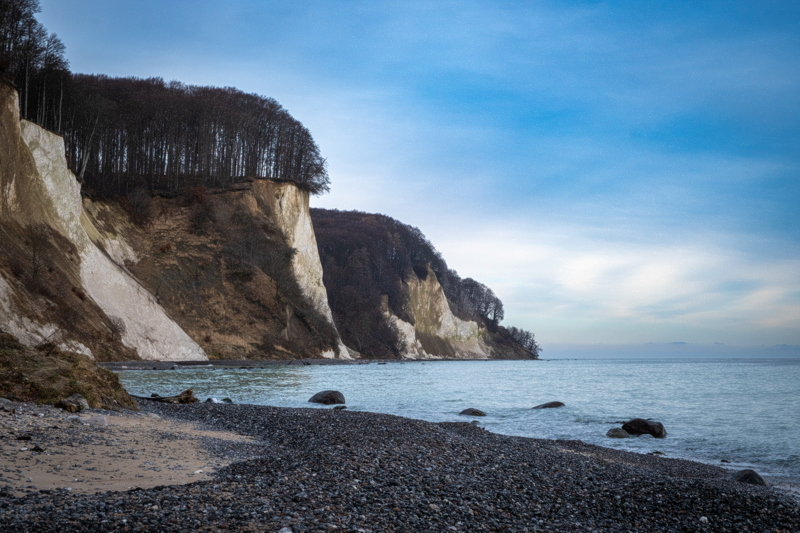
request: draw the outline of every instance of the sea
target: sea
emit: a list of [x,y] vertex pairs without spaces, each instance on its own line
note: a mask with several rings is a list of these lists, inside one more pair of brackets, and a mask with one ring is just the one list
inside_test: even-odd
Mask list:
[[[547,439],[567,439],[641,453],[661,452],[666,457],[688,459],[736,470],[750,467],[772,482],[796,493],[800,487],[800,359],[696,359],[608,358],[511,361],[448,361],[398,362],[343,365],[280,365],[251,369],[216,367],[185,367],[173,371],[122,370],[119,377],[129,392],[138,395],[172,395],[191,387],[200,400],[229,398],[232,402],[298,408],[331,408],[307,402],[312,395],[325,389],[343,392],[348,410],[384,413],[435,422],[476,420],[486,430],[501,434]],[[663,422],[668,436],[659,440],[648,436],[625,439],[608,439],[606,432],[632,418],[649,418]],[[459,415],[466,407],[484,411],[487,416],[478,418]],[[552,409],[531,409],[550,400],[564,402],[564,407]]]

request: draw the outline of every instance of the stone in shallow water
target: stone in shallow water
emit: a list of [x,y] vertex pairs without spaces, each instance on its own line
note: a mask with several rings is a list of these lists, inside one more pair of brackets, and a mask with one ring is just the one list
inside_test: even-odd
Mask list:
[[556,408],[563,407],[566,405],[565,404],[559,401],[552,401],[546,403],[535,406],[533,409],[537,409]]
[[629,438],[630,436],[624,429],[618,428],[611,428],[606,434],[607,437],[614,438]]
[[626,422],[622,427],[629,435],[638,435],[649,434],[656,438],[666,438],[667,433],[664,427],[660,422],[638,418]]
[[460,415],[475,416],[486,416],[486,413],[477,409],[472,408],[468,408],[466,409],[465,409],[459,413]]
[[734,473],[732,477],[733,480],[738,482],[750,484],[763,486],[767,486],[767,484],[763,478],[757,473],[753,470],[749,469],[745,469]]
[[345,404],[345,399],[342,393],[338,391],[329,390],[316,393],[308,402],[314,403],[318,403],[327,405],[338,404]]

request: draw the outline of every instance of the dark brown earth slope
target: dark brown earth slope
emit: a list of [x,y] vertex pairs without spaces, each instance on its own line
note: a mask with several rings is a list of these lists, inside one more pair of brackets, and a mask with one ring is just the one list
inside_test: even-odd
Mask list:
[[129,213],[136,214],[130,206],[127,213],[116,203],[98,202],[87,209],[101,231],[113,232],[122,227],[127,227],[125,238],[132,246],[137,257],[135,261],[126,261],[126,267],[155,297],[171,318],[214,359],[274,359],[313,358],[338,347],[338,335],[334,326],[306,295],[293,271],[292,262],[296,252],[291,246],[282,223],[276,218],[281,207],[275,205],[277,193],[304,194],[292,184],[258,180],[239,184],[229,189],[207,190],[198,187],[174,198],[153,197],[146,200],[144,221],[137,227],[125,222]]
[[16,338],[9,334],[0,331],[0,396],[11,400],[51,404],[77,393],[85,398],[91,407],[116,410],[123,408],[139,410],[137,406],[121,385],[116,374],[99,366],[87,356],[71,352],[63,352],[51,344],[46,344],[35,350],[23,347]]

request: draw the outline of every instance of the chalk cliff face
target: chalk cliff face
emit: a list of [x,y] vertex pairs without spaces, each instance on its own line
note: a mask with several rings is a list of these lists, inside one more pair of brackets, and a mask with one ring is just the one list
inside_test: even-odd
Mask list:
[[433,271],[429,269],[425,280],[413,275],[405,283],[407,288],[409,301],[408,307],[414,319],[414,324],[402,320],[386,310],[387,319],[396,326],[407,347],[403,357],[415,359],[450,358],[486,359],[493,355],[492,350],[485,342],[486,330],[476,322],[462,320],[453,314],[444,292]]
[[[120,242],[109,242],[109,249],[104,249],[89,237],[99,233],[83,210],[79,184],[67,167],[63,139],[19,118],[16,92],[2,84],[0,126],[3,136],[0,172],[0,219],[4,224],[6,253],[11,254],[13,236],[19,236],[24,254],[30,254],[31,274],[26,274],[28,258],[20,259],[19,280],[0,271],[0,328],[8,330],[29,346],[51,341],[65,349],[103,358],[108,358],[92,351],[91,344],[118,342],[128,349],[122,356],[162,360],[201,360],[207,358],[203,350],[166,314],[153,297],[122,265],[115,262],[127,251],[131,260],[129,246]],[[75,313],[76,309],[62,292],[76,295],[77,314],[88,305],[95,316],[85,328],[93,333],[79,340],[68,324],[48,323],[46,310],[54,305],[60,313]],[[57,284],[59,275],[69,280],[71,287]]]
[[322,276],[315,237],[308,210],[308,194],[290,183],[279,183],[268,180],[250,180],[225,189],[206,190],[202,189],[174,198],[152,197],[149,220],[144,228],[132,224],[128,215],[117,203],[84,200],[84,211],[99,232],[91,237],[141,282],[174,321],[214,359],[233,359],[352,358],[351,352],[342,343],[332,319]]
[[[300,189],[291,183],[278,183],[267,180],[258,180],[253,183],[251,191],[257,202],[266,203],[274,215],[277,224],[290,247],[296,250],[291,266],[295,278],[304,295],[309,301],[314,309],[323,316],[331,325],[335,323],[328,303],[326,289],[323,283],[323,273],[316,239],[309,209],[309,193]],[[338,338],[338,358],[351,359],[350,354],[346,346]],[[319,354],[325,358],[336,358],[337,354],[335,350],[327,350]]]

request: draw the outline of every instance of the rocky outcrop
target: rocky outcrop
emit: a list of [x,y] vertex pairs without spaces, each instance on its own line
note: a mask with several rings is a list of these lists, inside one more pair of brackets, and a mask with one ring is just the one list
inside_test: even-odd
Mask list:
[[463,410],[458,414],[468,416],[476,416],[481,417],[486,416],[486,413],[480,410],[473,408],[468,408]]
[[[14,334],[25,344],[34,345],[50,340],[61,328],[41,321],[42,314],[36,310],[51,303],[65,307],[61,312],[69,311],[69,303],[59,291],[72,291],[82,301],[88,300],[99,309],[102,324],[96,324],[97,329],[110,329],[109,337],[122,343],[141,359],[176,360],[201,360],[207,358],[204,352],[164,311],[149,292],[128,272],[110,258],[121,253],[120,247],[105,250],[89,237],[98,231],[84,212],[78,182],[67,166],[63,138],[24,120],[19,120],[16,91],[2,84],[0,127],[3,135],[0,174],[0,221],[5,222],[7,235],[17,234],[36,262],[36,237],[26,239],[25,231],[36,231],[42,237],[42,245],[68,250],[61,258],[54,252],[46,268],[63,273],[68,278],[75,274],[72,287],[40,288],[38,292],[45,292],[42,299],[20,291],[15,280],[0,279],[0,327]],[[91,348],[74,339],[56,339],[61,348],[95,356]],[[41,278],[34,266],[27,284],[35,287]]]

